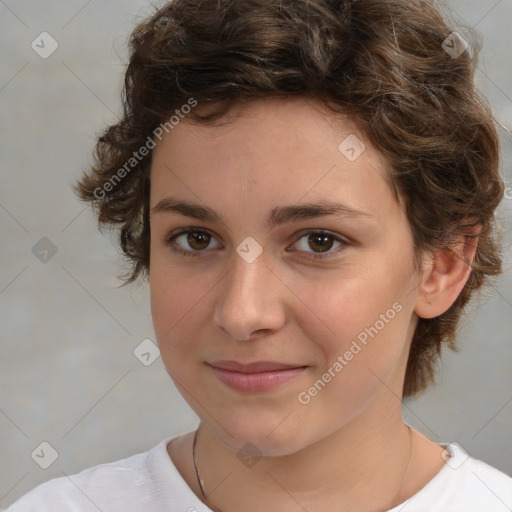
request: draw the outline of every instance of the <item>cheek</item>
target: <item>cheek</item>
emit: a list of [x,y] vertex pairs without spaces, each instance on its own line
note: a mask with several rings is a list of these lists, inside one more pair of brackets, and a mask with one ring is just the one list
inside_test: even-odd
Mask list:
[[312,304],[323,304],[321,317],[333,333],[326,334],[326,327],[313,328],[313,324],[305,319],[302,327],[308,338],[314,340],[322,349],[322,359],[297,397],[304,411],[316,411],[316,417],[323,417],[327,428],[328,419],[349,421],[364,411],[381,392],[385,393],[391,377],[399,367],[398,363],[406,346],[407,318],[407,310],[401,300],[397,300],[398,294],[386,287],[369,286],[369,281],[362,279],[352,281],[344,286],[332,287],[327,300],[313,294],[310,298]]
[[[297,319],[307,337],[319,345],[323,352],[323,360],[320,372],[330,370],[337,375],[343,373],[350,382],[360,382],[368,378],[371,369],[378,375],[389,371],[402,353],[406,342],[408,322],[406,298],[407,296],[404,276],[388,271],[384,276],[381,268],[368,266],[364,272],[349,271],[344,275],[339,275],[328,283],[319,284],[307,283],[302,292],[308,299],[309,312]],[[343,369],[336,365],[337,373],[333,367],[341,356]]]
[[149,283],[150,289],[150,301],[152,320],[157,342],[161,352],[162,359],[169,373],[178,376],[202,353],[201,348],[206,340],[204,335],[212,321],[211,302],[211,296],[219,279],[219,274],[208,270],[198,271],[198,267],[191,266],[188,260],[181,265],[172,262],[164,250],[158,248],[151,254]]
[[[182,393],[190,386],[190,377],[187,373],[190,369],[190,365],[199,350],[199,335],[195,335],[194,331],[197,327],[198,316],[194,305],[201,299],[188,296],[178,279],[155,279],[151,286],[151,311],[153,326],[162,361],[167,372]],[[180,383],[185,384],[185,390],[181,389]]]
[[149,281],[151,312],[154,330],[164,361],[169,351],[177,351],[175,340],[183,339],[178,335],[197,315],[196,308],[200,306],[201,297],[205,292],[204,283],[200,283],[196,280],[185,277],[181,268],[169,264],[169,259],[158,249],[151,253]]

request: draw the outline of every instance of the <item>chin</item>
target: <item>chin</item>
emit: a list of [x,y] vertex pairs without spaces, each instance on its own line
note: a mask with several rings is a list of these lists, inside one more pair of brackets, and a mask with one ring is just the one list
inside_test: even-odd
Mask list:
[[[279,423],[272,419],[271,421],[245,421],[222,422],[226,430],[215,424],[209,426],[216,438],[225,446],[243,456],[281,456],[290,455],[300,450],[308,444],[306,433],[298,426],[288,425],[285,429],[284,422],[278,427]],[[281,416],[280,421],[284,421]]]

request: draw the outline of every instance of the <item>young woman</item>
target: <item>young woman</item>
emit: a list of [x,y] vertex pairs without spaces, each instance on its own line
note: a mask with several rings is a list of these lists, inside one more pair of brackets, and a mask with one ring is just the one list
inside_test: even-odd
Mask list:
[[499,143],[491,113],[477,95],[472,79],[476,50],[450,28],[432,2],[393,0],[174,0],[138,26],[132,35],[130,62],[126,73],[124,116],[99,137],[95,165],[76,186],[79,196],[96,207],[100,224],[119,225],[121,248],[134,264],[126,282],[148,278],[156,339],[169,375],[201,421],[197,431],[163,441],[149,451],[42,484],[16,502],[8,512],[43,511],[247,512],[294,511],[506,511],[512,508],[512,478],[467,454],[456,444],[437,444],[403,423],[401,401],[422,391],[431,383],[442,346],[453,347],[459,318],[472,294],[502,268],[493,215],[505,188],[499,173]]

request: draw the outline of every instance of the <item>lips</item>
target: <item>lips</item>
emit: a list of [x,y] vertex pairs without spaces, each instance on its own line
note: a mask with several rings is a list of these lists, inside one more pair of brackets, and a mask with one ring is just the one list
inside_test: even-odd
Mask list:
[[274,362],[268,362],[262,361],[244,364],[234,361],[223,360],[221,361],[217,361],[210,363],[206,363],[209,365],[220,369],[243,373],[255,373],[276,371],[283,370],[287,370],[295,368],[303,368],[305,365],[295,364],[289,364]]
[[216,361],[211,363],[207,363],[218,380],[230,388],[238,392],[252,393],[269,391],[287,382],[303,373],[307,367],[303,366],[282,363],[261,361],[250,363],[241,363],[234,361]]

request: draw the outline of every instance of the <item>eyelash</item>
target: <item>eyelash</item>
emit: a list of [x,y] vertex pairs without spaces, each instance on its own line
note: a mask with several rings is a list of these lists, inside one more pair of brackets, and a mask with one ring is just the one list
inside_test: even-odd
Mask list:
[[[184,229],[174,234],[165,240],[165,245],[167,245],[172,252],[189,257],[198,257],[206,250],[194,251],[190,251],[184,250],[176,246],[175,239],[183,234],[196,233],[205,233],[213,237],[208,231],[201,229],[187,228],[189,229]],[[322,230],[308,230],[310,231],[303,232],[297,240],[297,242],[303,238],[312,234],[321,235],[326,235],[329,237],[342,244],[339,248],[350,245],[348,241],[338,235]],[[312,259],[319,260],[326,259],[337,253],[329,252],[325,254],[319,253],[312,253]],[[296,249],[288,252],[295,252],[298,250]]]

